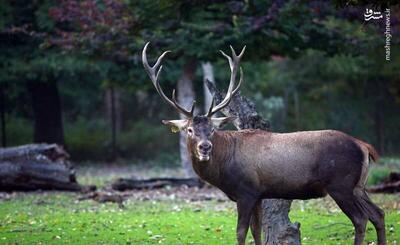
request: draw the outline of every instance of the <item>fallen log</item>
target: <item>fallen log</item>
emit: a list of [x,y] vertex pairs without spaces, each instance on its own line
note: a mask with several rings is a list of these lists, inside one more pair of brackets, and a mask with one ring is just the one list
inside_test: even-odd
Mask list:
[[188,187],[198,187],[200,188],[204,186],[203,182],[196,178],[156,178],[141,180],[125,178],[119,178],[111,185],[112,189],[120,191],[130,190],[137,189],[153,189],[162,188],[168,186],[173,187],[180,186],[184,185]]
[[75,171],[71,163],[68,161],[69,155],[62,147],[56,144],[31,144],[17,147],[4,148],[0,149],[0,191],[22,191],[45,190],[85,191],[96,188],[92,186],[83,186],[77,183],[75,175]]
[[385,183],[376,185],[368,188],[368,192],[373,193],[395,193],[400,192],[400,181],[396,181],[398,182]]
[[373,193],[395,193],[400,192],[400,172],[391,172],[388,177],[383,183],[367,188],[368,192]]
[[388,180],[384,182],[388,183],[393,182],[400,181],[400,172],[391,172],[389,175],[388,179],[386,179]]

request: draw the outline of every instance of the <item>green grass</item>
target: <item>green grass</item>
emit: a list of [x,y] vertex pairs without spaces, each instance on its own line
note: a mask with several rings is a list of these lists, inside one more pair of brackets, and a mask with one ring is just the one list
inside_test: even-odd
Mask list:
[[92,201],[75,202],[75,195],[68,194],[36,195],[32,194],[17,198],[11,201],[3,202],[0,209],[0,243],[39,244],[60,243],[73,244],[152,244],[160,242],[166,244],[218,244],[222,241],[234,242],[232,235],[234,215],[233,211],[216,212],[209,208],[216,206],[211,202],[202,204],[192,205],[169,202],[128,202],[124,210],[119,209],[115,204],[99,204]]
[[[92,200],[77,201],[80,194],[56,192],[35,192],[26,194],[20,193],[12,196],[10,200],[0,200],[0,244],[157,244],[235,244],[236,210],[233,202],[202,201],[191,202],[177,198],[160,198],[164,201],[138,201],[131,198],[125,202],[126,208],[121,210],[115,203],[100,204]],[[331,198],[303,201],[294,201],[290,215],[291,220],[301,223],[302,244],[352,244],[354,233],[352,224],[349,220],[338,208]],[[142,178],[166,176],[182,177],[183,173],[181,169],[158,168],[156,164],[136,165],[89,165],[78,166],[78,181],[83,184],[95,184],[99,186],[108,186],[114,178],[132,176]],[[400,195],[371,195],[373,201],[385,210],[388,244],[400,244]],[[399,171],[400,163],[399,158],[382,158],[381,162],[370,167],[370,183],[378,182],[385,177],[388,171]],[[376,235],[372,225],[368,224],[365,244],[376,244]],[[248,241],[253,240],[249,233]]]
[[[0,244],[208,244],[235,244],[235,235],[236,215],[233,203],[229,202],[203,201],[199,202],[169,201],[139,201],[127,200],[125,209],[121,210],[113,203],[100,204],[90,200],[77,202],[77,194],[47,192],[41,193],[18,194],[10,200],[0,202]],[[349,220],[338,209],[331,199],[320,199],[307,201],[296,201],[292,207],[291,220],[301,222],[301,233],[304,244],[351,244],[353,237],[353,228]],[[374,201],[385,208],[388,244],[400,244],[400,213],[399,209],[400,197],[396,195],[373,195]],[[368,225],[366,241],[376,243],[375,232],[371,225]],[[250,234],[247,240],[252,240]]]

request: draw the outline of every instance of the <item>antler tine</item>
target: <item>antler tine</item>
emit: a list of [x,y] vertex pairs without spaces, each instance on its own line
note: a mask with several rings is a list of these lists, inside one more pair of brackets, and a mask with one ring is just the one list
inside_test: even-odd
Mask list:
[[234,82],[233,83],[232,80],[232,76],[234,76],[234,77],[233,81],[235,81],[236,77],[235,63],[234,62],[232,58],[226,54],[221,50],[220,51],[224,57],[226,57],[228,60],[231,72],[231,78],[230,83],[228,87],[228,91],[230,91],[232,89]]
[[227,58],[230,66],[231,72],[233,69],[234,64],[232,58],[226,54],[221,50],[219,50],[223,56]]
[[232,52],[232,56],[236,58],[237,57],[239,59],[242,57],[246,48],[246,45],[243,47],[239,55],[236,55],[236,53],[232,46],[230,44],[230,48]]
[[[234,95],[238,92],[241,85],[243,81],[243,71],[241,67],[240,68],[240,78],[238,83],[236,87],[231,93],[232,94],[229,98],[229,100],[225,103],[227,104],[219,109],[218,109],[214,112],[213,113],[213,109],[216,110],[213,107],[215,99],[215,97],[212,98],[212,101],[209,108],[207,115],[208,116],[210,117],[218,111],[225,107],[226,106],[230,103],[230,101]],[[222,103],[223,102],[219,103],[222,104]]]
[[220,110],[228,105],[233,95],[238,91],[243,79],[243,73],[241,67],[240,70],[240,79],[238,84],[235,89],[234,86],[235,88],[236,75],[240,60],[244,53],[246,47],[245,45],[238,56],[231,45],[230,47],[232,52],[232,57],[228,56],[224,52],[220,50],[221,54],[228,59],[229,65],[230,65],[231,75],[229,86],[228,85],[228,90],[224,99],[216,106],[211,105],[208,114],[206,115],[210,117],[214,114]]
[[212,100],[210,104],[209,111],[208,109],[207,116],[209,116],[209,118],[212,114],[212,110],[214,105],[215,99],[215,95],[214,97],[213,95]]
[[238,91],[243,81],[243,71],[241,67],[240,68],[240,78],[238,84],[234,90],[233,89],[232,96],[236,94]]
[[174,104],[178,109],[186,112],[189,113],[190,116],[188,117],[192,117],[194,112],[196,100],[193,100],[190,111],[188,111],[180,105],[178,103],[176,99],[176,90],[174,89],[172,93],[172,100]]
[[[190,111],[188,111],[176,102],[176,99],[171,100],[166,96],[161,87],[158,81],[159,76],[163,67],[164,66],[160,65],[163,59],[167,53],[171,52],[172,51],[167,51],[163,52],[161,56],[159,56],[159,57],[154,65],[155,66],[150,66],[147,59],[147,48],[150,43],[151,42],[147,42],[143,49],[142,54],[142,61],[143,65],[153,84],[159,94],[166,102],[172,106],[181,113],[188,117],[193,117],[194,105],[193,103],[192,107]],[[175,97],[174,92],[173,93],[173,97]]]
[[146,71],[150,77],[153,83],[159,77],[157,77],[160,72],[162,68],[162,65],[160,68],[157,72],[157,76],[154,74],[156,74],[155,70],[156,71],[162,60],[167,53],[171,51],[165,51],[158,59],[156,63],[153,67],[149,65],[147,58],[147,48],[150,43],[151,42],[147,42],[142,52],[142,62],[144,67]]

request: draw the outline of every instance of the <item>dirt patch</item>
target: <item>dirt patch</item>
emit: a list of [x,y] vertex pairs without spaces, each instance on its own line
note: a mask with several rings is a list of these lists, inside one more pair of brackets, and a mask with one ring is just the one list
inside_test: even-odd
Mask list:
[[166,188],[151,190],[143,190],[125,191],[120,193],[126,198],[143,201],[152,200],[159,201],[172,200],[191,201],[189,202],[202,201],[215,200],[221,202],[225,202],[229,200],[223,192],[215,188],[211,187],[206,187],[202,188],[181,186],[182,187]]

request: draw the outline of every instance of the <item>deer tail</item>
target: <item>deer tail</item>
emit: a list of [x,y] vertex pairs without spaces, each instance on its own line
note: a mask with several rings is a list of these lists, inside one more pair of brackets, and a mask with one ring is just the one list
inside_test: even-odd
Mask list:
[[358,144],[367,148],[369,155],[375,163],[379,160],[380,157],[377,151],[372,145],[365,142],[361,140],[357,139],[356,140]]

